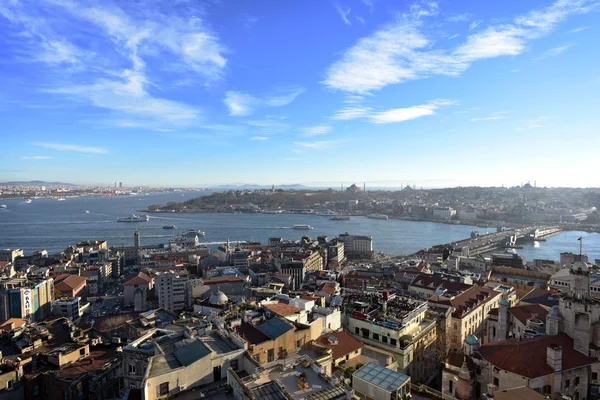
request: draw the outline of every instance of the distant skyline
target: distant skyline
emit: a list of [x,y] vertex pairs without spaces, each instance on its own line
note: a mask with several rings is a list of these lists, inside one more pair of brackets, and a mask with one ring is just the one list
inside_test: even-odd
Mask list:
[[409,183],[424,187],[485,186],[511,186],[537,181],[537,186],[600,187],[600,112],[600,48],[600,3],[595,0],[520,1],[484,2],[460,1],[309,0],[301,2],[254,1],[250,2],[148,1],[143,2],[48,0],[7,1],[0,3],[0,44],[4,52],[0,64],[0,115],[2,119],[0,181],[44,180],[88,184],[117,182],[153,186],[209,186],[239,182],[264,185],[293,184],[339,187],[341,182],[382,187]]

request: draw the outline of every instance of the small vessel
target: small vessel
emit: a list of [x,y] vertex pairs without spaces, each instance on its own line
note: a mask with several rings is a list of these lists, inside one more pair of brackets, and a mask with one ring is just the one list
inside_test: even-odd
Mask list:
[[166,225],[161,228],[165,229],[175,229],[177,228],[176,225]]
[[201,236],[205,236],[205,232],[197,229],[194,229],[192,228],[183,233],[183,236],[186,237]]
[[85,210],[85,214],[89,214],[91,212],[89,210]]
[[371,214],[367,215],[367,218],[376,219],[388,220],[388,216],[384,214],[378,214],[374,213],[376,214]]
[[296,224],[298,225],[293,225],[292,229],[303,230],[309,230],[313,229],[313,227],[309,225],[303,224]]
[[31,199],[27,199],[26,202],[28,204],[32,203],[32,200]]
[[0,208],[5,209],[7,208],[7,205],[3,204],[1,206],[0,204]]
[[350,216],[347,216],[337,215],[329,218],[329,220],[334,221],[341,221],[350,220]]
[[61,197],[56,200],[58,201],[63,201],[67,200],[63,197]]
[[117,222],[140,222],[149,221],[150,217],[147,215],[139,214],[141,215],[131,214],[130,216],[122,218],[117,219]]

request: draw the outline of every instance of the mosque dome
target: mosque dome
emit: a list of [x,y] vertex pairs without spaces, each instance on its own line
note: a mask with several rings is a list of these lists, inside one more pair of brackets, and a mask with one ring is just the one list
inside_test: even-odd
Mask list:
[[217,292],[212,294],[209,299],[209,303],[211,304],[215,304],[222,305],[227,304],[228,300],[228,298],[224,293],[219,290]]
[[589,268],[588,264],[584,262],[578,261],[577,261],[572,264],[571,269],[576,272],[582,272],[584,273],[588,272]]
[[507,299],[503,298],[499,301],[499,305],[503,306],[510,307],[510,303]]
[[465,340],[466,343],[473,346],[479,345],[479,340],[475,335],[471,334]]

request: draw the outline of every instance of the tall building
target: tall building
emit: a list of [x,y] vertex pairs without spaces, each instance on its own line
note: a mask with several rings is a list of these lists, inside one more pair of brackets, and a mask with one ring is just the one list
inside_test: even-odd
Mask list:
[[189,277],[180,276],[173,272],[166,272],[164,273],[160,273],[156,276],[155,281],[156,290],[158,297],[159,307],[171,312],[176,312],[180,311],[186,307],[191,305],[191,297],[188,288]]
[[41,321],[49,316],[52,310],[52,302],[54,299],[54,280],[51,278],[32,282],[22,278],[9,278],[0,282],[0,323],[11,318],[21,318],[33,322]]
[[138,250],[141,246],[141,240],[139,231],[136,230],[134,233],[134,245]]
[[123,183],[121,182],[119,182],[119,189],[122,189],[123,187]]

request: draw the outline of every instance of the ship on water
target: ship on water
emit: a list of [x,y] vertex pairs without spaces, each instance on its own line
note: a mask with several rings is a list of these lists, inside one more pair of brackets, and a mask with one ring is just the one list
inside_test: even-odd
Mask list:
[[27,199],[26,202],[28,204],[32,203],[32,199]]
[[298,230],[309,230],[313,229],[313,227],[309,225],[305,224],[296,224],[298,225],[293,225],[293,227],[291,228]]
[[117,222],[142,222],[149,221],[150,217],[147,215],[141,214],[139,215],[135,214],[131,214],[130,216],[122,218],[117,219]]
[[206,232],[195,229],[192,228],[183,233],[182,236],[188,238],[196,236],[200,236],[204,237]]
[[376,214],[371,214],[367,215],[367,218],[374,219],[388,220],[388,216],[384,214],[378,214],[374,213]]
[[3,204],[1,206],[0,204],[0,208],[5,209],[7,208],[7,205]]
[[161,228],[165,229],[175,229],[177,228],[176,225],[166,225]]
[[63,201],[67,200],[63,197],[61,197],[56,200],[58,201]]
[[350,220],[350,216],[337,215],[329,218],[329,220],[334,221],[343,221]]

